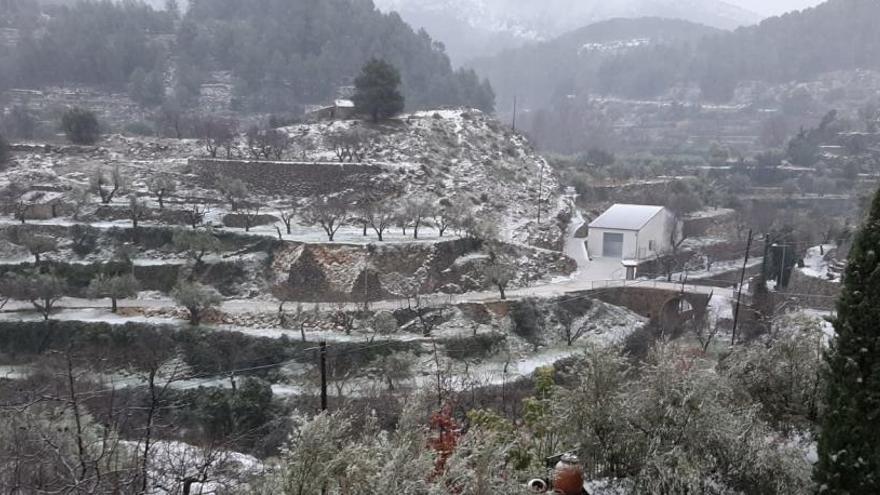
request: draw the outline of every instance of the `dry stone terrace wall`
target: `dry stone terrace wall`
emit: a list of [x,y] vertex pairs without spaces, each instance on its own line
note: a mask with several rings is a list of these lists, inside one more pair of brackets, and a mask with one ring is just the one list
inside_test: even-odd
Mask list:
[[842,290],[841,284],[831,281],[809,276],[801,272],[796,268],[793,269],[789,285],[782,293],[782,295],[801,307],[812,308],[831,311],[835,309]]
[[[304,302],[334,301],[357,302],[402,297],[416,290],[421,294],[438,293],[454,294],[472,291],[493,289],[481,274],[481,267],[487,257],[483,255],[478,242],[470,239],[452,239],[447,241],[432,243],[354,245],[340,244],[305,244],[286,242],[273,251],[271,270],[277,282],[286,282],[297,300]],[[545,278],[573,272],[576,267],[574,261],[561,254],[504,244],[505,255],[518,260],[518,278],[511,286],[524,286]]]
[[215,181],[222,177],[240,179],[253,188],[262,193],[274,195],[293,195],[301,197],[319,194],[331,194],[350,189],[362,189],[369,186],[373,190],[388,190],[391,186],[384,178],[389,171],[379,166],[368,164],[260,161],[213,159],[199,158],[188,160],[191,169],[210,180]]

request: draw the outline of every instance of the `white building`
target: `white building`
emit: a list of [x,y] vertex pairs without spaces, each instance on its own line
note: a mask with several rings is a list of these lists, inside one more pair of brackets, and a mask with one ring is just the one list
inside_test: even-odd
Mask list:
[[609,258],[632,262],[637,262],[653,258],[672,249],[673,240],[678,234],[677,221],[675,215],[665,207],[659,206],[616,204],[589,224],[588,243],[588,250],[591,258]]

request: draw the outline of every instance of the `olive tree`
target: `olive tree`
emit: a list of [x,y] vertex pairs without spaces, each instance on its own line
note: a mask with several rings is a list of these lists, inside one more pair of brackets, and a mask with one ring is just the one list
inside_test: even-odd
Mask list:
[[174,301],[180,306],[186,308],[189,313],[189,321],[191,325],[196,326],[200,324],[205,312],[220,305],[222,298],[216,290],[208,286],[195,282],[182,281],[177,284],[171,294]]
[[218,189],[226,200],[230,203],[230,207],[232,211],[237,211],[240,203],[245,201],[249,195],[249,192],[246,184],[240,179],[234,179],[226,177],[222,177],[219,181],[218,185]]
[[116,313],[118,309],[118,300],[126,298],[135,297],[140,289],[140,282],[131,274],[122,274],[113,276],[101,275],[97,278],[93,279],[89,286],[89,296],[96,298],[107,298],[111,300],[111,312]]
[[67,283],[62,279],[54,274],[28,273],[10,275],[0,282],[0,292],[5,297],[13,299],[31,302],[34,307],[43,317],[47,321],[59,300],[65,295],[68,289]]
[[58,246],[57,240],[52,237],[27,233],[24,233],[19,236],[17,243],[29,251],[35,258],[35,264],[41,264],[41,255],[47,253],[55,251]]
[[193,260],[196,266],[201,265],[205,256],[211,253],[216,253],[220,251],[222,247],[221,241],[212,233],[206,230],[185,230],[181,229],[174,232],[172,239],[172,243],[178,252],[185,252],[189,258]]
[[508,286],[516,277],[516,272],[513,265],[504,260],[494,256],[483,268],[482,271],[485,280],[499,291],[501,300],[506,299],[506,290]]

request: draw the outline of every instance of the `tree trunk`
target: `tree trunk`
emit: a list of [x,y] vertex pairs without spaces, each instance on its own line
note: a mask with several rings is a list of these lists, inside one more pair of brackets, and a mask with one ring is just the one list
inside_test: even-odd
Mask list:
[[506,298],[505,286],[498,284],[498,288],[500,293],[500,298],[501,300],[505,300]]
[[118,309],[118,307],[117,298],[113,297],[112,299],[111,297],[111,312],[113,313],[117,313]]
[[163,196],[164,195],[160,194],[156,197],[158,197],[159,208],[162,209],[164,209],[164,203]]

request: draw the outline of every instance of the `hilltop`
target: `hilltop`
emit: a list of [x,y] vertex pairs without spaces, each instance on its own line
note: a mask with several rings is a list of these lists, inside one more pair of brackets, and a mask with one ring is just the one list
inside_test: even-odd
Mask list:
[[424,28],[436,38],[444,42],[453,60],[466,63],[474,57],[491,56],[504,49],[517,47],[529,43],[551,40],[568,32],[592,24],[617,18],[662,17],[669,19],[681,19],[722,29],[731,29],[756,23],[761,19],[758,15],[725,2],[713,0],[625,0],[612,2],[592,0],[554,0],[539,3],[514,0],[445,0],[441,2],[430,0],[377,0],[376,5],[384,11],[396,11],[412,25]]

